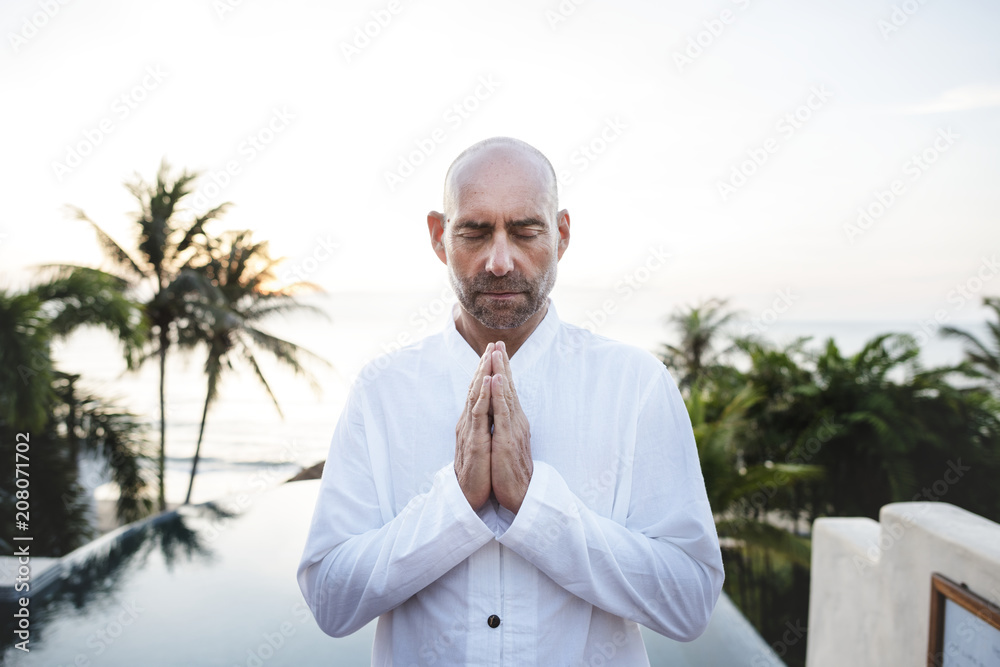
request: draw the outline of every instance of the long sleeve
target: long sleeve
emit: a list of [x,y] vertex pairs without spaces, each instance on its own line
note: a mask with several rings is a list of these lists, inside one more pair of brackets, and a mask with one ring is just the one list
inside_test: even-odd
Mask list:
[[631,500],[625,526],[592,510],[569,487],[555,467],[537,460],[527,494],[516,517],[498,540],[519,554],[570,593],[610,613],[637,622],[671,638],[687,642],[704,632],[721,589],[724,578],[719,544],[707,498],[690,421],[676,385],[665,368],[651,383],[641,402],[637,418],[635,452],[631,468]]
[[379,482],[373,473],[362,408],[363,395],[353,390],[336,427],[325,469],[310,531],[298,571],[299,586],[321,629],[337,638],[354,632],[373,619],[399,605],[437,579],[496,537],[469,505],[460,488],[451,463],[438,471],[428,492],[414,496],[396,516],[385,519],[379,499]]

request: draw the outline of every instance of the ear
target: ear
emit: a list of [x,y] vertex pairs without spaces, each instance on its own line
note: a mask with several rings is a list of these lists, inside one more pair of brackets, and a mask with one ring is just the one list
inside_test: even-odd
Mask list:
[[434,211],[428,212],[427,221],[432,248],[442,262],[447,265],[447,255],[443,241],[445,218],[444,214]]
[[567,209],[562,209],[557,216],[557,228],[559,233],[558,250],[558,259],[560,259],[568,246],[570,238],[570,219]]

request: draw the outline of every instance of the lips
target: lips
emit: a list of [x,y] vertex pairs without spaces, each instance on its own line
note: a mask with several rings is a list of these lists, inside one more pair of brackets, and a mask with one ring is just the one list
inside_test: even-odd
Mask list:
[[522,293],[520,292],[483,292],[483,294],[489,297],[497,299],[510,299]]

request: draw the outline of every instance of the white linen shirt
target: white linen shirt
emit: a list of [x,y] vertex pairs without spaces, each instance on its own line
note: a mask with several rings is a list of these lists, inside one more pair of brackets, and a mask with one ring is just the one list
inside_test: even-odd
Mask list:
[[545,317],[510,360],[513,382],[529,424],[534,473],[517,515],[492,500],[476,513],[465,498],[454,471],[456,428],[479,357],[451,323],[445,330],[372,362],[358,375],[335,430],[298,576],[300,588],[320,627],[333,637],[351,634],[378,616],[372,666],[449,665],[571,666],[575,665],[649,665],[637,622],[676,640],[689,641],[704,631],[724,582],[721,554],[686,408],[671,375],[651,353],[561,322],[550,300]]

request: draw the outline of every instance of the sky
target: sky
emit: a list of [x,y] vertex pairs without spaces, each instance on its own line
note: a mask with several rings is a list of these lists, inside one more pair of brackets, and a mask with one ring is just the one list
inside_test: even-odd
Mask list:
[[515,135],[544,151],[560,175],[560,204],[571,212],[571,244],[560,264],[558,290],[600,294],[589,314],[641,288],[656,317],[710,297],[727,298],[750,319],[960,321],[982,319],[981,297],[1000,294],[1000,187],[1000,4],[986,0],[851,0],[823,3],[764,0],[685,2],[569,0],[527,1],[387,0],[353,3],[253,0],[182,0],[138,3],[121,0],[5,0],[0,9],[0,88],[4,93],[0,173],[0,288],[18,288],[41,262],[101,263],[93,231],[67,213],[67,205],[79,206],[124,246],[131,248],[134,202],[121,184],[135,173],[152,180],[161,161],[203,173],[190,204],[195,213],[227,200],[235,204],[213,229],[250,228],[286,260],[280,276],[313,280],[330,292],[410,293],[433,299],[445,284],[444,269],[429,248],[425,214],[441,207],[441,186],[447,165],[465,147],[488,136]]

